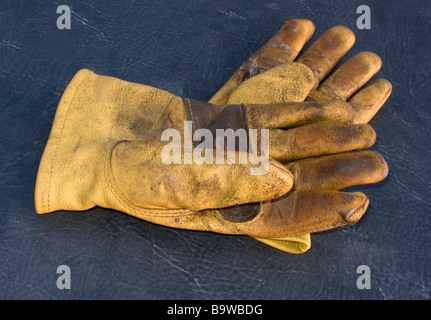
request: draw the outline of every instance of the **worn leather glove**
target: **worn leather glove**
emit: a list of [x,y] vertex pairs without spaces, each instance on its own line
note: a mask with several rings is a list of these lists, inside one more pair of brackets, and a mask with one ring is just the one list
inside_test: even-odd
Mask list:
[[270,40],[248,59],[244,63],[208,102],[218,104],[234,103],[245,98],[252,103],[260,99],[258,95],[253,97],[256,88],[252,86],[243,86],[242,90],[237,90],[239,85],[245,80],[277,66],[295,61],[302,63],[309,67],[313,72],[315,79],[314,87],[306,99],[321,102],[332,100],[348,101],[352,108],[353,114],[353,123],[368,123],[382,106],[391,94],[392,87],[389,81],[385,79],[377,79],[366,87],[362,88],[381,68],[382,62],[377,54],[370,52],[361,52],[346,61],[331,75],[325,79],[355,43],[355,34],[349,29],[340,25],[334,27],[324,33],[303,53],[297,57],[300,52],[313,35],[315,28],[311,20],[301,19],[286,20],[283,26]]
[[[322,228],[356,221],[362,214],[367,204],[367,198],[361,193],[346,194],[333,192],[328,196],[326,191],[311,191],[305,195],[308,203],[303,203],[304,194],[299,192],[292,197],[283,197],[292,187],[292,174],[276,160],[285,161],[366,148],[376,140],[374,130],[367,124],[332,123],[331,121],[347,122],[351,116],[347,103],[329,102],[322,109],[310,108],[310,103],[280,103],[273,105],[216,105],[181,98],[162,90],[105,76],[99,76],[85,69],[78,72],[65,90],[58,107],[49,139],[41,160],[36,182],[35,201],[37,213],[44,213],[60,210],[85,210],[98,206],[118,210],[145,220],[170,227],[234,234],[244,234],[256,237],[269,238],[291,234],[296,229],[304,233],[297,217],[304,215],[316,219],[315,210],[326,206],[326,220],[321,223]],[[222,150],[221,164],[217,163],[218,150],[198,149],[203,140],[195,139],[195,135],[217,137],[217,129],[245,130],[256,144],[255,153],[236,146]],[[313,72],[299,62],[283,67],[283,74],[295,76],[282,79],[296,100],[303,100],[314,85]],[[265,136],[263,129],[269,129],[268,164],[263,174],[251,174],[252,170],[264,168],[265,150],[257,134],[253,140],[250,133],[253,129]],[[243,216],[236,205],[252,203],[258,203],[256,209]],[[272,203],[272,199],[279,199],[278,206],[259,204]],[[199,163],[189,158],[191,154],[198,159]],[[181,142],[175,139],[177,131]],[[244,153],[247,160],[241,164]],[[233,152],[234,157],[229,158],[229,152]],[[213,163],[204,163],[213,159]],[[315,123],[324,120],[329,122]],[[302,202],[304,206],[296,206]]]
[[[390,96],[391,85],[387,80],[381,79],[377,80],[369,86],[357,92],[382,66],[379,56],[369,52],[363,52],[350,59],[320,86],[320,81],[324,79],[354,44],[354,34],[348,29],[342,26],[336,26],[326,32],[297,60],[309,66],[313,71],[315,78],[314,88],[306,100],[322,102],[334,100],[345,101],[355,94],[349,101],[352,111],[352,123],[367,123]],[[244,63],[209,102],[216,103],[265,103],[281,101],[298,101],[285,93],[289,88],[282,85],[277,86],[267,86],[267,77],[255,77],[263,72],[293,61],[314,32],[314,25],[310,20],[298,19],[294,20],[286,20],[282,28],[260,49]],[[286,165],[294,174],[294,190],[337,190],[354,185],[378,182],[385,178],[388,171],[387,164],[381,156],[371,150],[297,161]],[[293,233],[289,236],[279,237],[271,239],[257,239],[281,250],[294,253],[301,253],[309,249],[311,242],[310,233],[298,234]],[[321,229],[318,224],[314,226],[312,220],[302,224],[308,224],[308,231],[313,232]],[[323,207],[318,217],[324,217]],[[277,79],[273,78],[269,82],[276,83]],[[278,88],[275,90],[268,90],[268,88]],[[318,103],[312,106],[319,108]],[[282,70],[279,76],[283,77]]]

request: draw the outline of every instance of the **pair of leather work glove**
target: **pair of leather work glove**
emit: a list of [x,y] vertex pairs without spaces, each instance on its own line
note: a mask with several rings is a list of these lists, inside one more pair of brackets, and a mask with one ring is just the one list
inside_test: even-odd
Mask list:
[[[86,69],[80,70],[71,81],[61,98],[38,172],[35,194],[36,212],[43,213],[64,210],[85,210],[98,206],[117,210],[147,221],[170,227],[235,235],[247,235],[286,252],[299,253],[307,251],[311,247],[310,233],[321,231],[357,222],[367,209],[369,200],[363,193],[337,191],[350,186],[379,182],[387,176],[388,166],[378,153],[364,149],[373,145],[377,135],[368,123],[390,95],[392,85],[386,80],[380,79],[362,88],[381,67],[381,59],[372,52],[362,52],[349,59],[331,75],[326,77],[354,44],[355,36],[347,27],[337,26],[327,31],[298,58],[298,54],[314,32],[314,24],[307,19],[286,20],[282,28],[260,49],[243,64],[209,102],[196,101],[176,96],[163,90],[110,77],[97,75]],[[217,136],[222,132],[238,133],[239,140],[246,141],[246,148],[238,141],[231,146]]]

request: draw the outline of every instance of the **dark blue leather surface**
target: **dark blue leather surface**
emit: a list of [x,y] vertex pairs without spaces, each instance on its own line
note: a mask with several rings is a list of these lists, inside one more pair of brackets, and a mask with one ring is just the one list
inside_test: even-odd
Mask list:
[[[366,1],[371,10],[372,24],[370,30],[358,30],[356,25],[358,1],[285,1],[279,0],[223,1],[64,1],[72,10],[71,30],[58,30],[56,26],[58,1],[29,1],[1,0],[0,5],[0,216],[0,298],[5,299],[430,299],[430,231],[431,227],[430,172],[430,93],[431,11],[429,1]],[[40,216],[34,211],[33,194],[38,165],[49,134],[57,104],[65,87],[77,70],[86,67],[98,73],[158,87],[179,95],[203,101],[208,100],[246,58],[262,45],[279,29],[286,18],[309,18],[316,24],[316,33],[312,40],[334,25],[342,24],[352,29],[357,37],[356,44],[346,58],[364,50],[376,52],[383,59],[383,67],[377,76],[389,79],[393,85],[393,95],[371,123],[379,135],[373,148],[385,157],[391,169],[388,178],[379,184],[352,188],[367,193],[371,203],[366,215],[356,225],[312,235],[312,249],[303,255],[285,254],[243,235],[238,237],[171,229],[151,224],[117,212],[98,208],[84,212],[59,212]],[[356,269],[361,265],[369,265],[371,273],[371,289],[358,290]],[[71,271],[71,290],[59,290],[56,285],[59,265],[68,265]]]

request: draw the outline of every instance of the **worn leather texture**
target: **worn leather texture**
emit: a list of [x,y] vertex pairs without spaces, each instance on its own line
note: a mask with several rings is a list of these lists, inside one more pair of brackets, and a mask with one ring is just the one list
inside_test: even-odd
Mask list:
[[[233,1],[66,1],[71,10],[71,29],[58,30],[56,25],[58,1],[28,2],[5,0],[0,2],[0,118],[2,122],[0,129],[0,299],[394,299],[429,299],[431,282],[430,249],[431,212],[430,207],[430,133],[430,26],[431,4],[427,1],[367,1],[371,11],[371,29],[357,29],[359,1],[283,1],[279,0]],[[389,176],[378,184],[349,188],[348,191],[362,191],[371,199],[368,210],[356,225],[312,234],[312,248],[303,255],[293,255],[277,250],[246,236],[232,236],[167,228],[101,208],[80,212],[65,211],[37,216],[34,206],[34,192],[37,170],[50,131],[56,108],[62,93],[77,70],[86,67],[98,73],[160,88],[180,96],[206,101],[222,86],[242,63],[271,37],[288,18],[308,18],[316,24],[316,32],[306,47],[322,33],[336,24],[343,24],[354,31],[357,43],[342,61],[362,51],[373,51],[382,58],[383,65],[377,76],[391,81],[393,88],[391,97],[370,123],[377,132],[377,142],[371,149],[381,153],[389,165]],[[67,265],[71,272],[71,288],[60,290],[57,286],[57,267]],[[357,288],[358,268],[366,264],[370,271],[371,289]]]

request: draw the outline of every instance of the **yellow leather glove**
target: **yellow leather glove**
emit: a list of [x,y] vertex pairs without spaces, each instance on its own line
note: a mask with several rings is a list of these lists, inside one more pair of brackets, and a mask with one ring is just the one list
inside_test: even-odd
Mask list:
[[349,59],[343,64],[331,75],[327,77],[337,64],[355,44],[355,34],[349,29],[340,25],[334,27],[324,33],[303,53],[298,57],[300,52],[313,35],[315,28],[313,23],[306,19],[292,19],[285,21],[283,26],[270,40],[248,59],[242,65],[208,102],[216,104],[227,104],[229,99],[233,104],[247,95],[247,91],[252,91],[249,104],[259,99],[259,95],[252,96],[255,88],[241,92],[236,90],[243,81],[280,65],[296,61],[308,66],[313,72],[315,79],[314,87],[306,99],[321,102],[329,100],[337,100],[346,101],[351,105],[353,112],[353,123],[368,123],[390,96],[392,88],[391,83],[385,79],[378,79],[366,87],[362,88],[381,68],[382,62],[377,54],[370,52],[361,52]]
[[[322,102],[337,100],[345,101],[349,99],[349,103],[352,109],[352,123],[366,123],[370,120],[389,97],[391,90],[391,85],[387,80],[379,79],[366,88],[358,91],[382,66],[379,56],[369,52],[363,52],[350,59],[344,64],[330,77],[320,85],[321,80],[325,78],[340,60],[354,44],[354,34],[348,29],[342,26],[336,26],[323,34],[297,61],[304,63],[312,69],[315,77],[314,88],[306,100]],[[269,103],[285,101],[298,101],[285,92],[292,88],[281,85],[276,91],[270,89],[275,87],[267,84],[269,77],[255,77],[263,72],[268,75],[268,70],[278,70],[277,66],[294,61],[306,42],[310,39],[314,32],[314,25],[310,20],[297,19],[286,20],[283,26],[267,43],[245,62],[213,97],[209,102],[216,103]],[[286,165],[294,175],[294,190],[337,190],[354,185],[379,182],[386,177],[388,170],[386,162],[376,153],[369,150],[352,153],[297,161]],[[260,241],[284,251],[294,253],[303,253],[311,247],[310,233],[304,233],[270,239],[255,238]],[[319,231],[319,226],[309,225],[309,232]],[[268,82],[278,81],[275,77]],[[278,78],[283,78],[282,70]]]
[[[329,102],[322,108],[310,108],[310,102],[246,105],[218,105],[181,98],[159,89],[95,74],[85,69],[78,72],[65,90],[58,107],[49,139],[41,160],[36,182],[35,201],[37,213],[44,213],[60,210],[85,210],[98,206],[118,210],[145,220],[170,227],[217,232],[228,234],[243,234],[263,238],[280,237],[308,231],[308,222],[323,229],[356,221],[367,207],[368,199],[361,193],[339,193],[335,191],[318,190],[305,193],[296,192],[284,197],[292,187],[292,174],[276,160],[287,161],[366,148],[375,142],[375,132],[368,124],[347,124],[351,117],[350,105],[342,102]],[[265,136],[263,129],[269,130],[268,163],[265,174],[251,174],[252,169],[259,169],[263,164],[265,149],[255,148],[264,152],[250,153],[240,147],[222,149],[222,163],[217,163],[218,150],[198,149],[203,140],[195,139],[196,132],[214,137],[220,129],[244,130],[250,134],[252,130]],[[299,62],[282,67],[284,75],[295,75],[281,79],[273,85],[282,84],[290,88],[290,94],[302,101],[314,85],[313,72]],[[189,158],[191,154],[204,162],[199,163]],[[254,203],[255,211],[248,211],[249,203]],[[240,203],[247,207],[247,215],[241,209]],[[325,212],[325,219],[318,218],[320,212]],[[229,158],[229,152],[234,149],[233,158]],[[246,162],[239,164],[245,153]],[[176,138],[175,131],[179,134],[180,144]],[[262,147],[264,139],[254,139],[260,142]]]

